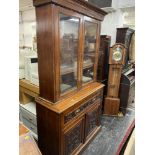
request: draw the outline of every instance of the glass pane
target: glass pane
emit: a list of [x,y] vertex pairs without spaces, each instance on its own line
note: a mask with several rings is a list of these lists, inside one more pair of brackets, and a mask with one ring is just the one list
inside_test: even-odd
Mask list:
[[71,89],[76,89],[77,87],[77,68],[78,50],[78,46],[79,28],[79,19],[75,17],[69,16],[62,14],[60,14],[60,54],[60,64],[61,62],[60,69],[60,89],[61,93],[63,93]]
[[85,42],[83,64],[83,75],[82,79],[83,83],[86,83],[93,80],[94,72],[95,55],[96,49],[96,38],[97,28],[97,24],[95,23],[90,22],[86,21],[85,24]]

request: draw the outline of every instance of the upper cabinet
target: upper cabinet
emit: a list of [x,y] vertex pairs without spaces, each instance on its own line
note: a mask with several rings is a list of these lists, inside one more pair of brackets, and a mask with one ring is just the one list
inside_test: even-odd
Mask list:
[[37,32],[38,64],[39,69],[40,93],[41,97],[54,103],[55,102],[80,90],[86,85],[92,82],[96,82],[96,76],[98,59],[98,55],[100,32],[100,22],[103,20],[106,13],[102,10],[82,0],[34,0],[33,2],[36,9]]

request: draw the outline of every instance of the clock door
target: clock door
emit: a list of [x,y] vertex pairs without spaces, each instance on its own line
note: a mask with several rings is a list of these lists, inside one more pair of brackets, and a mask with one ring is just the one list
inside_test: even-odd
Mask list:
[[97,63],[97,59],[99,44],[98,46],[99,40],[99,29],[100,25],[99,24],[96,20],[86,17],[84,17],[84,45],[83,59],[82,76],[82,83],[83,85],[90,82],[94,81],[96,78]]
[[122,67],[118,65],[110,65],[109,69],[108,86],[108,91],[107,93],[109,97],[118,97],[119,89],[121,74]]

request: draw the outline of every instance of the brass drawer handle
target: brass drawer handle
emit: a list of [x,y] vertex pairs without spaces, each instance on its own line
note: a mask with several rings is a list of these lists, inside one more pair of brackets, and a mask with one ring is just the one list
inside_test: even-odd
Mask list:
[[34,130],[34,128],[32,127],[29,128],[32,130]]
[[92,99],[93,103],[96,99],[96,97]]
[[75,112],[76,114],[80,112],[80,109],[77,109]]

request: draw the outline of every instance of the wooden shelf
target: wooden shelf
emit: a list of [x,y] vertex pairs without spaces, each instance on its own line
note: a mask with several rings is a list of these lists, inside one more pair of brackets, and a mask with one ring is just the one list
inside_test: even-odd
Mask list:
[[34,100],[35,97],[39,96],[39,87],[35,85],[30,83],[28,80],[24,79],[20,80],[19,81],[19,89],[20,97],[19,99],[21,104],[25,104],[30,102]]
[[30,90],[38,94],[39,94],[39,87],[38,86],[31,83],[29,83],[31,82],[25,79],[21,79],[23,80],[19,80],[19,84],[20,86]]
[[87,63],[83,65],[83,69],[89,68],[93,66],[93,63]]
[[90,57],[95,57],[95,56],[94,52],[93,54],[89,53],[91,54],[85,54]]
[[[76,68],[74,69],[70,67],[64,67],[62,70],[61,75],[65,75],[71,73],[75,72],[73,71],[76,70],[78,69]],[[85,69],[89,68],[93,66],[93,63],[84,63],[83,69]]]
[[[64,75],[74,72],[74,69],[70,67],[71,68],[68,67],[64,67],[66,68],[62,68],[61,76],[62,75]],[[75,69],[76,71],[76,68]]]

